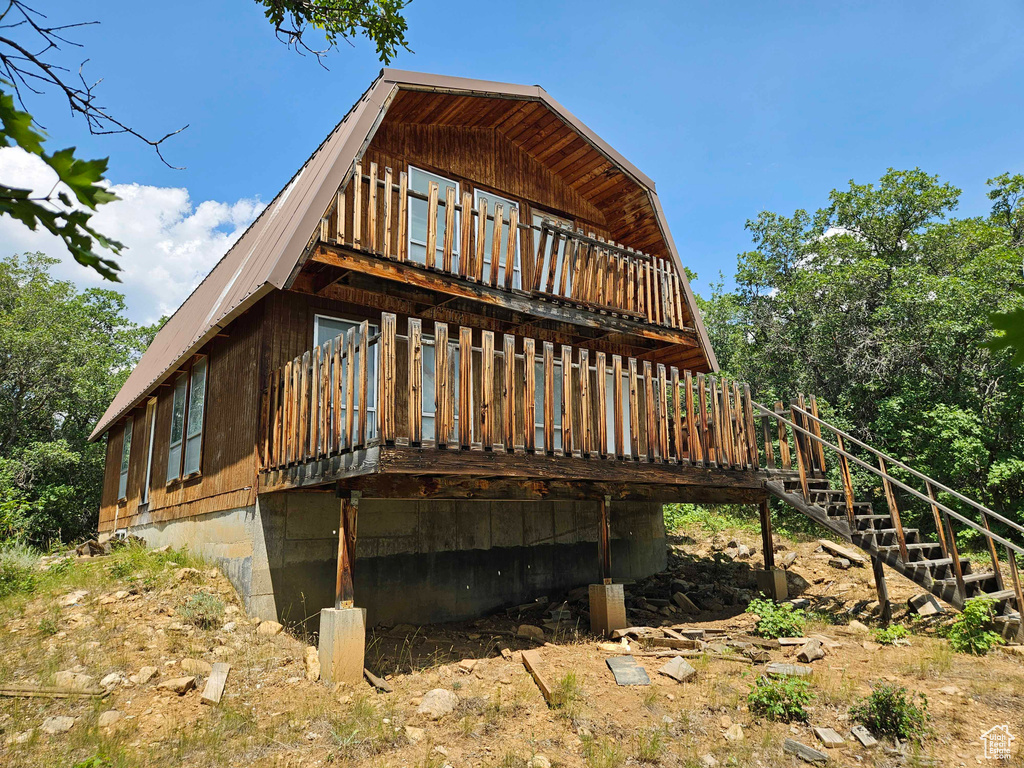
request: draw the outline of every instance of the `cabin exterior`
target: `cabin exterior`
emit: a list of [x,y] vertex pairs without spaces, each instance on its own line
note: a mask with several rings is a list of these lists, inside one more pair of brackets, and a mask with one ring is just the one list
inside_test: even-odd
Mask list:
[[[320,625],[322,656],[331,657],[353,625],[463,619],[547,593],[592,583],[592,620],[607,627],[625,620],[620,582],[657,572],[666,565],[662,502],[760,503],[765,524],[769,494],[813,507],[815,478],[825,477],[824,443],[814,401],[767,409],[752,401],[749,387],[717,379],[718,366],[652,182],[539,88],[386,70],[161,330],[92,435],[107,438],[107,464],[98,528],[107,535],[130,531],[154,545],[187,544],[219,563],[260,618]],[[858,529],[851,505],[845,535]],[[813,508],[827,526],[833,513]]]

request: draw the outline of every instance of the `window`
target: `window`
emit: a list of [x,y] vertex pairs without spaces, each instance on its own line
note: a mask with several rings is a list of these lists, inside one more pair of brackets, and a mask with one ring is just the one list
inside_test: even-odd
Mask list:
[[121,459],[118,492],[118,500],[122,500],[126,498],[127,492],[127,483],[130,461],[134,417],[130,416],[126,420],[124,427],[121,455]]
[[[459,184],[455,181],[410,165],[409,170],[409,189],[425,196],[429,194],[429,184],[432,180],[438,184],[438,201],[436,229],[435,264],[440,264],[443,257],[443,248],[445,228],[445,211],[446,189],[454,188],[457,201],[459,197]],[[426,248],[428,201],[410,197],[408,202],[409,208],[409,260],[421,264],[426,264]],[[453,244],[452,270],[458,270],[459,237],[455,237]],[[456,231],[458,231],[458,214],[456,210]]]
[[[533,208],[532,224],[533,222],[534,252],[537,253],[540,246],[540,228],[543,220],[549,220],[562,227],[572,229],[572,222],[560,217]],[[560,278],[566,242],[562,237],[559,241],[557,254],[553,254],[556,259],[555,283],[553,289],[556,293],[560,286]],[[540,291],[546,291],[547,279],[550,269],[550,257],[546,259],[538,252],[538,268],[541,269],[542,281],[540,287]],[[571,269],[566,275],[566,294],[570,296],[571,282]],[[546,248],[550,251],[550,236]]]
[[149,426],[148,433],[148,447],[146,453],[147,456],[144,482],[141,492],[140,504],[147,504],[149,500],[149,490],[152,478],[152,463],[153,459],[156,418],[156,412],[157,398],[152,398],[147,402],[146,417],[146,422]]
[[168,452],[167,483],[199,473],[201,469],[204,420],[208,365],[207,358],[201,357],[194,362],[189,370],[181,373],[175,381],[172,406],[170,443]]
[[[500,204],[502,208],[502,216],[498,282],[503,286],[505,281],[505,266],[508,262],[508,239],[510,220],[510,213],[513,208],[519,209],[518,203],[514,201],[489,192],[477,190],[475,194],[475,205],[479,209],[481,201],[486,201],[489,216],[493,216],[496,205]],[[485,230],[484,275],[486,280],[491,270],[493,236],[494,232],[494,220],[488,220]],[[520,257],[517,237],[515,251],[513,258],[513,287],[522,288]]]
[[[319,315],[314,317],[314,345],[319,346],[338,336],[342,336],[344,341],[344,336],[350,328],[354,328],[355,364],[358,372],[359,360],[359,321]],[[376,434],[376,383],[378,346],[369,347],[369,358],[367,365],[367,440]],[[353,376],[354,390],[353,399],[356,417],[362,402],[361,383],[357,374]],[[350,361],[346,358],[342,362],[342,373],[343,381],[347,381],[347,369]],[[371,338],[379,331],[378,326],[371,323],[368,326],[368,334]],[[342,418],[342,440],[346,439],[345,431],[346,420]],[[344,398],[339,405],[339,412],[344,413],[346,405]],[[336,391],[332,373],[332,392]]]
[[560,361],[554,361],[553,366],[553,445],[549,446],[545,444],[544,431],[544,393],[545,389],[544,374],[544,369],[541,356],[537,356],[534,361],[535,381],[535,445],[538,450],[562,450],[562,366]]

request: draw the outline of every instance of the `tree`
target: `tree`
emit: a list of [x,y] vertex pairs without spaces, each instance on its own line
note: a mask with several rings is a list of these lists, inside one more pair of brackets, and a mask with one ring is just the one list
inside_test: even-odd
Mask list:
[[[751,382],[762,400],[787,399],[799,391],[816,394],[833,422],[894,456],[1001,511],[1024,518],[1024,370],[1014,366],[1009,350],[987,346],[993,335],[989,317],[992,310],[1013,316],[1023,311],[1021,263],[1024,247],[1015,228],[1020,219],[1019,201],[1007,209],[1000,194],[990,216],[956,219],[959,189],[919,170],[890,170],[875,184],[856,184],[831,192],[827,204],[813,214],[798,209],[791,217],[765,211],[747,224],[755,249],[738,256],[735,292],[714,292],[704,315],[728,373]],[[993,179],[993,186],[1012,191],[1012,178]]]
[[119,293],[98,288],[79,292],[71,283],[53,279],[48,271],[58,260],[39,254],[0,258],[0,535],[21,535],[39,543],[55,537],[74,538],[91,529],[99,499],[105,456],[103,443],[88,444],[89,433],[153,336],[158,326],[140,327],[126,319],[124,299]]
[[[1013,244],[1018,247],[1024,246],[1024,175],[1018,174],[1011,176],[1005,173],[987,181],[994,188],[987,194],[993,202],[992,217],[1009,231]],[[991,315],[991,321],[998,334],[991,344],[994,349],[1014,348],[1016,352],[1012,362],[1019,366],[1024,366],[1024,307],[1007,313],[995,313]],[[1022,263],[1022,273],[1024,273],[1024,263]],[[1024,293],[1018,290],[1024,298]]]
[[[44,149],[45,136],[27,109],[25,97],[51,94],[66,101],[72,113],[83,119],[92,135],[127,134],[151,146],[166,164],[162,149],[165,142],[188,126],[170,132],[157,139],[148,137],[97,103],[95,88],[83,75],[84,62],[79,68],[76,79],[57,55],[66,47],[81,47],[67,37],[73,29],[98,22],[55,24],[24,0],[9,0],[0,12],[0,147],[16,146],[39,157],[55,171],[58,182],[46,195],[36,196],[30,191],[0,183],[0,214],[17,219],[33,230],[42,228],[61,239],[73,258],[109,280],[118,281],[116,259],[125,246],[98,233],[89,223],[97,206],[116,200],[104,178],[108,159],[86,160],[77,157],[73,146],[51,153]],[[258,0],[280,39],[297,50],[314,53],[319,61],[342,40],[349,40],[361,33],[375,43],[380,60],[387,64],[400,48],[408,49],[405,20],[402,13],[409,0]],[[317,50],[306,43],[310,27],[324,36],[326,48]]]

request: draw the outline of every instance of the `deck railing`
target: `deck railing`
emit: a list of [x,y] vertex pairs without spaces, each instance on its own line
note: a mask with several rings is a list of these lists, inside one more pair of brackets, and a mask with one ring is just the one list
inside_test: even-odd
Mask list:
[[367,174],[357,162],[349,179],[338,192],[321,221],[319,240],[327,245],[342,246],[390,260],[412,263],[497,289],[522,292],[543,300],[563,302],[593,311],[609,313],[664,327],[685,328],[689,322],[683,285],[671,259],[646,254],[549,219],[521,223],[519,208],[481,198],[476,204],[468,191],[458,197],[454,187],[446,187],[443,196],[436,181],[430,181],[425,195],[410,189],[406,171],[395,176],[391,168],[380,169],[371,162]]
[[427,336],[421,319],[409,318],[406,335],[397,333],[396,316],[384,313],[377,332],[367,321],[273,371],[264,394],[261,463],[263,470],[278,470],[374,445],[407,445],[443,449],[527,453],[742,469],[759,467],[749,386],[646,361],[509,334],[498,337],[490,331],[432,323]]

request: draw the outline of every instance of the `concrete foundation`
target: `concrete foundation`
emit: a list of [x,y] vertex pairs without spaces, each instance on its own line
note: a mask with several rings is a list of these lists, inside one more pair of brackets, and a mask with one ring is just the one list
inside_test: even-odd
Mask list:
[[609,635],[613,630],[627,628],[627,624],[624,599],[624,589],[622,584],[590,584],[589,589],[589,602],[591,622],[591,631],[596,634]]
[[[587,584],[597,577],[599,502],[537,501],[430,501],[363,498],[360,502],[354,570],[355,600],[367,610],[366,625],[405,623],[419,624],[469,619],[512,605]],[[288,624],[303,624],[310,633],[318,630],[320,610],[334,605],[340,500],[330,492],[290,491],[261,495],[254,506],[174,521],[138,525],[131,532],[154,546],[188,546],[220,566],[239,590],[251,615]],[[610,507],[612,575],[618,581],[639,579],[664,569],[666,562],[665,535],[661,504],[641,502],[614,502]]]
[[321,679],[328,683],[358,683],[362,680],[364,665],[366,618],[366,610],[361,608],[323,608],[320,613],[320,624],[318,653],[321,670]]
[[768,570],[758,570],[755,572],[757,587],[759,591],[763,593],[772,600],[781,601],[788,599],[788,588],[785,571],[777,568]]

